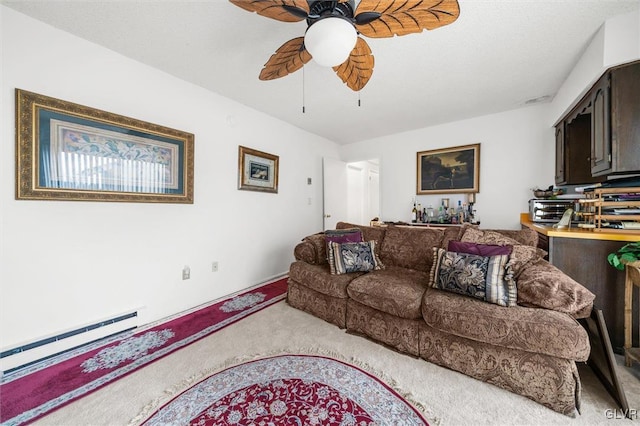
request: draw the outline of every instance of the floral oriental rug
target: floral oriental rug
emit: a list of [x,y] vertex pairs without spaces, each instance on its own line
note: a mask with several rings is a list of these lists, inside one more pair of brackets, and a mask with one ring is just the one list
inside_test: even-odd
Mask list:
[[283,300],[286,296],[287,278],[283,278],[227,299],[132,334],[90,344],[6,374],[0,379],[0,424],[5,425],[21,425],[32,421],[130,373],[181,348],[207,336],[247,316]]
[[429,425],[424,417],[412,406],[390,387],[372,375],[352,365],[328,357],[311,355],[280,355],[243,363],[215,373],[192,385],[164,404],[159,402],[146,408],[132,423],[150,425],[182,424],[197,425],[293,425]]

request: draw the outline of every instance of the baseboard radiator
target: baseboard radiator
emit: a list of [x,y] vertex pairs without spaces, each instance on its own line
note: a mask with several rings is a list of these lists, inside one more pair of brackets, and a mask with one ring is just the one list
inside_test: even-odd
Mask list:
[[0,370],[4,374],[47,359],[65,352],[108,337],[133,330],[138,327],[138,310],[133,310],[113,317],[65,331],[14,347],[1,350],[0,355]]

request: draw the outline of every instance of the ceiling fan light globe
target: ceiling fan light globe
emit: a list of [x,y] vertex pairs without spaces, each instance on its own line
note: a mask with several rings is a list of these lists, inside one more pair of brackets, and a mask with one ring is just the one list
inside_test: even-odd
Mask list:
[[355,46],[357,39],[357,34],[354,26],[345,19],[337,17],[331,17],[318,20],[307,29],[304,40],[306,50],[310,53],[314,61],[322,66],[331,67],[337,66],[346,61]]

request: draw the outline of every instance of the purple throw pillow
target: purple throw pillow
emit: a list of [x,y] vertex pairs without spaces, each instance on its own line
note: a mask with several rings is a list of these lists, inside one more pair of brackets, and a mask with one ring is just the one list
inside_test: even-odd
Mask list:
[[361,230],[356,228],[351,229],[331,230],[325,230],[325,240],[327,244],[331,242],[340,243],[338,244],[346,243],[350,243],[363,242],[363,239]]
[[331,243],[337,243],[341,244],[346,243],[354,243],[363,242],[362,231],[358,228],[349,228],[347,229],[331,230],[327,230],[324,232],[325,236],[326,251],[327,255],[327,259],[330,264],[332,260],[329,258],[330,252],[329,248]]
[[451,240],[448,245],[448,251],[461,253],[472,254],[486,257],[491,256],[506,255],[510,255],[513,249],[513,247],[509,245],[502,246],[498,245],[483,244],[457,241]]

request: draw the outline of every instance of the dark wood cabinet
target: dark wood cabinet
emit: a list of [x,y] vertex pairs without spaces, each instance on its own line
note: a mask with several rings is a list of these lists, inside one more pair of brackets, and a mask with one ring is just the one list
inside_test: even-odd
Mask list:
[[618,174],[626,174],[640,172],[640,61],[633,64],[616,68],[611,71],[611,154],[612,160],[611,173]]
[[564,171],[565,156],[564,147],[565,143],[564,128],[564,121],[556,125],[556,141],[555,145],[556,151],[555,156],[556,160],[555,173],[555,180],[556,184],[567,184]]
[[573,185],[600,182],[605,179],[592,175],[591,168],[592,103],[590,98],[585,98],[563,121],[556,126],[556,185]]
[[610,74],[606,73],[598,82],[592,90],[591,100],[593,104],[591,122],[591,173],[596,176],[611,172],[611,135],[610,116],[611,112],[610,103]]
[[555,180],[557,185],[575,184],[588,184],[605,181],[610,176],[640,173],[640,61],[609,69],[589,91],[572,111],[556,124],[556,173]]

